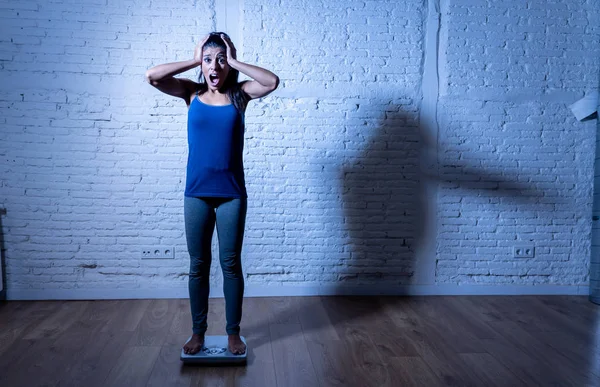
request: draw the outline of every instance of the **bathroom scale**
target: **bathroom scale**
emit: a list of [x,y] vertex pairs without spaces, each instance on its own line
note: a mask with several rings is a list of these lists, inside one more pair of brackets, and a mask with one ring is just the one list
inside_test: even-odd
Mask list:
[[[185,354],[183,348],[181,350],[180,360],[187,364],[242,364],[246,363],[248,350],[247,344],[244,336],[240,336],[241,340],[246,346],[246,350],[244,354],[238,355],[231,353],[228,349],[228,338],[227,334],[222,336],[205,336],[204,346],[200,351],[195,354]],[[186,343],[190,341],[192,337],[190,336]]]

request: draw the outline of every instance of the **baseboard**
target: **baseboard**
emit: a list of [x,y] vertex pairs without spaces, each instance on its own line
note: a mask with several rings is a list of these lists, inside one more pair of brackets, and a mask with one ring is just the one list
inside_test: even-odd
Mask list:
[[[574,295],[585,296],[589,295],[589,287],[585,285],[546,285],[524,286],[433,285],[387,286],[347,286],[325,285],[266,285],[262,286],[246,286],[244,297],[307,296],[362,295],[397,296],[469,295]],[[7,300],[91,300],[114,299],[180,299],[189,297],[188,288],[176,288],[158,289],[154,288],[144,289],[47,289],[40,290],[30,289],[7,289]],[[214,286],[211,290],[210,298],[223,298],[223,293],[220,287]]]

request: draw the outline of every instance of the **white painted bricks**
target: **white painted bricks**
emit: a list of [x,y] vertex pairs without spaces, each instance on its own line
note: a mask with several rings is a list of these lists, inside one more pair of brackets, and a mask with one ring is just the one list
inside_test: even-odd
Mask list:
[[[595,124],[576,122],[566,107],[591,87],[598,86],[598,12],[588,1],[549,3],[445,1],[423,9],[423,2],[369,1],[242,1],[238,2],[238,50],[241,60],[271,69],[281,77],[280,89],[262,100],[252,101],[247,113],[245,159],[249,204],[243,258],[249,295],[254,287],[377,284],[393,288],[399,285],[587,285],[590,243]],[[176,10],[167,2],[84,3],[13,3],[3,6],[3,40],[0,44],[2,126],[0,199],[7,212],[3,219],[9,294],[25,297],[27,291],[62,291],[65,298],[87,289],[140,289],[186,289],[189,263],[184,233],[182,203],[187,152],[185,103],[158,92],[143,81],[144,70],[156,64],[189,59],[200,37],[219,26],[232,26],[233,2],[178,2]],[[140,260],[140,248],[150,245],[176,246],[175,260]],[[533,259],[513,259],[512,244],[532,240],[537,252]],[[214,240],[213,289],[220,289],[216,234]],[[433,36],[440,47],[425,45],[425,36]],[[197,79],[197,68],[180,76]],[[440,76],[431,87],[430,74]]]

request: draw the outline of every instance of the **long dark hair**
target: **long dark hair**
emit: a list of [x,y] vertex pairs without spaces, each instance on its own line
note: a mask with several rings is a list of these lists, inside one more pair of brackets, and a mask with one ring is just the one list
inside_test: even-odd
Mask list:
[[[230,67],[228,75],[222,88],[226,90],[226,93],[236,109],[241,113],[244,113],[248,102],[250,98],[241,88],[242,83],[238,83],[239,71]],[[203,46],[202,49],[209,47],[216,47],[221,48],[226,51],[227,47],[220,36],[222,33],[225,37],[230,38],[225,32],[211,32],[208,39]],[[204,94],[208,89],[208,85],[201,70],[198,80],[198,88],[199,94]]]

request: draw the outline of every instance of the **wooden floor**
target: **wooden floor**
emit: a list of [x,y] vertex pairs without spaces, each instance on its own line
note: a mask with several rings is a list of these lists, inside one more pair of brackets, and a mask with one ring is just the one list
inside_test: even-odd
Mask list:
[[[11,301],[0,304],[0,387],[35,386],[253,386],[308,387],[323,386],[600,386],[600,306],[588,302],[587,297],[561,296],[432,296],[428,297],[290,297],[245,299],[242,333],[248,340],[248,365],[223,367],[183,366],[179,359],[181,347],[191,332],[189,301],[185,299],[82,301]],[[222,299],[210,299],[209,334],[224,335],[224,303]]]

